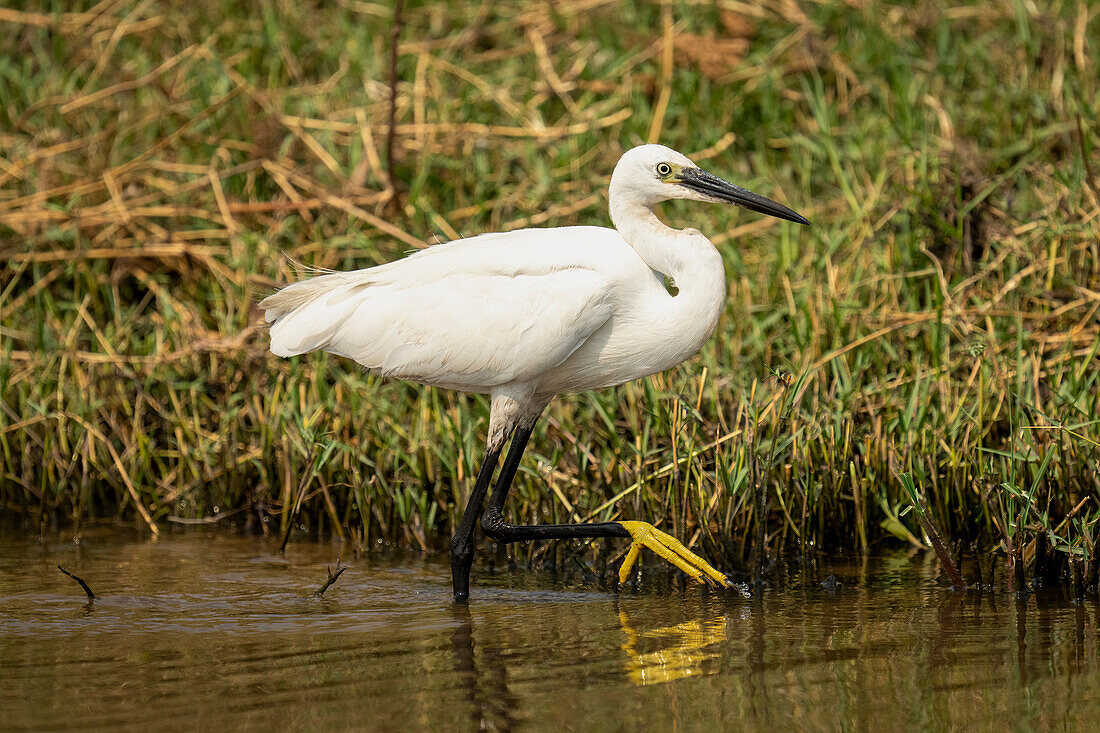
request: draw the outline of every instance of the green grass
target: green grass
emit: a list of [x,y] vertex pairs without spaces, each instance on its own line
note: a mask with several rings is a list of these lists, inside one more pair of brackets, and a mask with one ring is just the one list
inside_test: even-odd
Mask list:
[[[379,540],[429,549],[444,546],[477,470],[488,417],[485,399],[378,379],[326,354],[284,361],[269,356],[255,301],[295,275],[285,255],[310,265],[345,269],[387,262],[419,243],[530,225],[607,224],[606,183],[618,154],[653,135],[725,177],[791,205],[815,223],[805,229],[734,209],[676,202],[662,207],[669,222],[706,231],[725,257],[731,298],[715,335],[695,358],[670,371],[617,389],[557,399],[539,426],[510,501],[517,521],[648,518],[733,566],[751,549],[756,485],[769,491],[768,540],[771,553],[920,540],[899,475],[910,473],[943,537],[979,556],[1019,553],[1038,570],[1048,546],[1096,571],[1092,546],[1100,519],[1100,175],[1096,12],[1083,3],[877,3],[715,5],[708,3],[410,3],[401,29],[395,167],[401,195],[395,205],[385,172],[391,8],[384,3],[134,3],[36,4],[0,13],[0,344],[1,512],[31,528],[112,518],[142,526],[217,515],[280,535],[290,527],[343,536],[363,548]],[[565,549],[513,547],[528,558]]]

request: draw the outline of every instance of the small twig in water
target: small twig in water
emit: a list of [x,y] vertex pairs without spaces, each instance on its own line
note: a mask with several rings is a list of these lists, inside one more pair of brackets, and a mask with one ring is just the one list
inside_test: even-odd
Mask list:
[[327,589],[334,584],[343,572],[347,570],[349,566],[340,567],[339,562],[336,570],[334,573],[330,568],[326,568],[328,575],[326,582],[314,593],[315,596],[320,597],[324,594]]
[[73,574],[58,564],[57,567],[61,572],[74,580],[82,587],[89,601],[95,600],[96,596],[85,581],[81,578]]

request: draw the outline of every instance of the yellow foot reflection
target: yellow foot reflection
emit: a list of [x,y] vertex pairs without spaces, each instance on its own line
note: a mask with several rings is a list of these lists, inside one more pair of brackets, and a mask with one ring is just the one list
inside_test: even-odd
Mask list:
[[[723,613],[713,618],[696,618],[674,625],[636,631],[624,609],[618,614],[625,638],[622,648],[626,655],[626,668],[631,680],[637,685],[669,682],[700,674],[713,673],[718,668],[717,661],[720,651],[727,642],[727,619]],[[700,608],[698,613],[706,613]]]
[[618,523],[625,528],[633,539],[633,543],[619,570],[619,583],[625,583],[629,576],[631,569],[639,556],[643,546],[648,548],[689,575],[699,582],[716,584],[723,587],[730,587],[732,584],[724,574],[716,570],[702,558],[690,551],[679,541],[670,535],[659,530],[649,523],[636,521],[623,521]]

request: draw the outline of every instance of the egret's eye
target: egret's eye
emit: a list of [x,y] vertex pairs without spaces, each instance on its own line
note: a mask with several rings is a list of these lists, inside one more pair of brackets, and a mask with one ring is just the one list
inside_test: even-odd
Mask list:
[[656,172],[659,176],[663,177],[667,176],[671,174],[672,170],[671,166],[667,163],[662,162],[657,164],[656,168]]

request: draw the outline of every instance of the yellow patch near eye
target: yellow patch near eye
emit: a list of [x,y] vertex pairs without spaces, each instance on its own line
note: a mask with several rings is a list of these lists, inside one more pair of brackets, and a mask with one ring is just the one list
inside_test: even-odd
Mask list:
[[676,175],[680,172],[681,166],[667,163],[658,163],[655,169],[658,176],[663,182],[670,183],[677,183]]

